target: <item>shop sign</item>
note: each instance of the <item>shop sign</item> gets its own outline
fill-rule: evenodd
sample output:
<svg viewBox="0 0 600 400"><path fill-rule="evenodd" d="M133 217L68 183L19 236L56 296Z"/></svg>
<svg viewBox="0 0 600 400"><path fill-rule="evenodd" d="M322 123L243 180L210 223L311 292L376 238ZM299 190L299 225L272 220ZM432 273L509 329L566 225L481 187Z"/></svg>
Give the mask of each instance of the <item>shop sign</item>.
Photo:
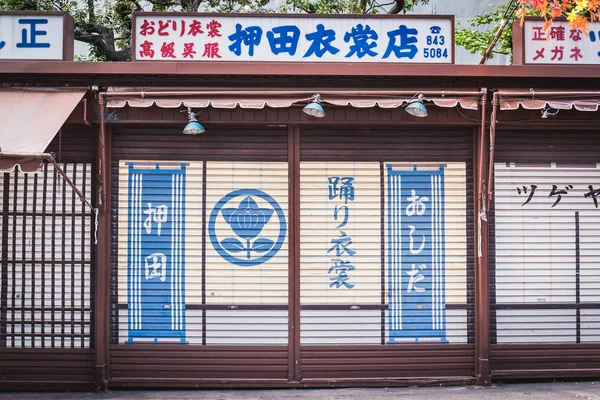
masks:
<svg viewBox="0 0 600 400"><path fill-rule="evenodd" d="M420 17L394 16L315 16L280 14L264 15L242 15L163 13L134 13L132 59L139 61L231 61L350 62L450 63L454 63L453 16Z"/></svg>
<svg viewBox="0 0 600 400"><path fill-rule="evenodd" d="M567 21L553 21L552 26L546 31L542 30L546 22L542 19L525 20L523 35L524 39L524 59L526 64L600 64L600 22L589 23L590 30L587 35L579 29L573 29L569 26Z"/></svg>
<svg viewBox="0 0 600 400"><path fill-rule="evenodd" d="M73 60L73 18L64 13L53 13L5 12L0 14L0 60Z"/></svg>

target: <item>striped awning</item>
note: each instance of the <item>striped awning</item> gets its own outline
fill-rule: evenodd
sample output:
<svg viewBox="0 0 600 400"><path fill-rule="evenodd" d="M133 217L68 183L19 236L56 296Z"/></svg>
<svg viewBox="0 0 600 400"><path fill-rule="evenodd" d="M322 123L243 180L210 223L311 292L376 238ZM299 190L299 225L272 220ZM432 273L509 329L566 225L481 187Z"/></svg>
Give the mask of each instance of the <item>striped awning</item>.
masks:
<svg viewBox="0 0 600 400"><path fill-rule="evenodd" d="M310 90L238 90L234 91L209 89L204 91L195 91L191 94L183 89L179 91L167 88L150 88L146 89L136 88L110 87L108 91L107 108L137 107L145 108L155 106L162 108L177 108L181 107L200 108L208 107L226 109L232 109L239 107L245 109L282 108L304 105L312 100L314 94L319 93L322 103L337 106L348 106L358 108L399 108L414 100L416 96L396 94L392 91L346 90L326 90L320 91ZM459 106L465 109L478 110L478 96L469 94L457 95L456 91L431 96L425 95L422 100L433 103L437 106L448 108Z"/></svg>

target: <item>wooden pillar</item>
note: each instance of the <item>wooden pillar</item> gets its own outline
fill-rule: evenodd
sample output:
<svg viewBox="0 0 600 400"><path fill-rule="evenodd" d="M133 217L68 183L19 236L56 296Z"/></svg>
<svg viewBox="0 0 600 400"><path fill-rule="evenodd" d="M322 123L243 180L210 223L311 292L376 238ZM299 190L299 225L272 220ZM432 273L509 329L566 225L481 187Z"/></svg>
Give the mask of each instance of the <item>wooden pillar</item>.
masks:
<svg viewBox="0 0 600 400"><path fill-rule="evenodd" d="M103 93L99 93L98 101L100 117L100 124L97 143L97 168L98 176L97 183L98 191L97 195L98 223L98 243L96 249L96 263L94 303L95 328L94 332L95 354L95 371L94 382L96 391L106 391L108 387L108 357L109 285L109 212L110 208L108 204L107 189L110 185L109 176L106 127L104 119L104 100Z"/></svg>
<svg viewBox="0 0 600 400"><path fill-rule="evenodd" d="M488 143L486 129L487 91L482 88L483 93L481 97L481 124L478 137L475 158L477 165L475 180L476 197L475 206L475 287L475 349L476 383L480 385L486 385L490 383L489 348L490 344L489 277L489 264L488 260L489 250L488 219L488 203L487 198L488 188L486 180L486 167L488 163Z"/></svg>

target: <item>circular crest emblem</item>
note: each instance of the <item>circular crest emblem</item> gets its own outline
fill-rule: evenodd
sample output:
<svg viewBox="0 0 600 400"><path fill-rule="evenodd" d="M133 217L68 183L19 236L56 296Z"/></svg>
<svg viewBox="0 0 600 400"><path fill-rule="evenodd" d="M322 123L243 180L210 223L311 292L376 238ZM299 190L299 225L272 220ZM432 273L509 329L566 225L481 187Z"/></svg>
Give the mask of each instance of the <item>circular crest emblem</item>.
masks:
<svg viewBox="0 0 600 400"><path fill-rule="evenodd" d="M286 234L286 223L284 214L280 206L271 196L259 190L249 189L243 189L231 192L218 201L211 213L208 224L209 237L214 248L221 257L232 264L244 267L251 267L264 263L273 257L280 249L284 242Z"/></svg>

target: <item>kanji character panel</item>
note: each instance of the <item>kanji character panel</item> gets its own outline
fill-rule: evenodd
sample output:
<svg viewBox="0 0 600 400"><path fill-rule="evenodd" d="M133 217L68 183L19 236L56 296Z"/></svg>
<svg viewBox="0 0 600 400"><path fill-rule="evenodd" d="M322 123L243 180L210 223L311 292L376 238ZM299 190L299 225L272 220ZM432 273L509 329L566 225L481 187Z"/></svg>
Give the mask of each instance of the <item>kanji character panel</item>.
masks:
<svg viewBox="0 0 600 400"><path fill-rule="evenodd" d="M301 162L301 235L300 242L301 260L301 344L382 344L436 342L467 343L467 233L466 210L467 195L465 163L345 162Z"/></svg>
<svg viewBox="0 0 600 400"><path fill-rule="evenodd" d="M214 345L219 344L243 345L248 344L287 344L288 258L287 242L288 196L287 163L250 162L120 161L119 165L118 260L118 329L113 334L113 342L124 343L147 342Z"/></svg>
<svg viewBox="0 0 600 400"><path fill-rule="evenodd" d="M495 291L492 306L493 319L492 340L498 343L574 343L600 340L600 296L597 289L600 282L600 236L597 230L600 219L597 198L600 194L600 170L598 164L564 165L553 163L496 163L495 238Z"/></svg>

